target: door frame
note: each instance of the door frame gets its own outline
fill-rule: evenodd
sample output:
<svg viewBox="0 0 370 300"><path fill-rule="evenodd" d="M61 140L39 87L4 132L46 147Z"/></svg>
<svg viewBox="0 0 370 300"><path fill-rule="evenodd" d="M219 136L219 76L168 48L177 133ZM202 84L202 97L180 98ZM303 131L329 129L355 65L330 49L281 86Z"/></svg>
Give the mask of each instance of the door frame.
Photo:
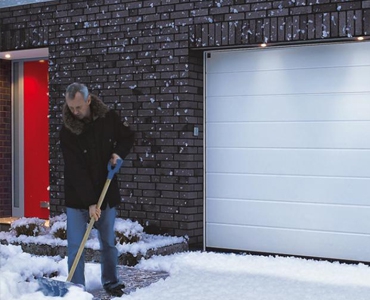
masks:
<svg viewBox="0 0 370 300"><path fill-rule="evenodd" d="M12 203L12 216L17 217L23 217L25 213L24 175L24 62L38 60L48 60L48 56L44 56L40 57L32 57L13 60L11 70L11 104L12 120L11 124L12 138Z"/></svg>

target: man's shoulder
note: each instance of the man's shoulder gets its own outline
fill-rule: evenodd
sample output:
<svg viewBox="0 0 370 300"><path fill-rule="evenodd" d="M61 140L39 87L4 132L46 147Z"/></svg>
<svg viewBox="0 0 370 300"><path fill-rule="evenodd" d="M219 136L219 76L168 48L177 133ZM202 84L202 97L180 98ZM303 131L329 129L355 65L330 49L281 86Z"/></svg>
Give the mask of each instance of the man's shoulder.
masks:
<svg viewBox="0 0 370 300"><path fill-rule="evenodd" d="M122 124L124 129L130 129L130 125L127 120L122 120L118 113L115 110L111 109L106 113L105 118L106 120L110 120L107 122L112 122L116 124L120 123Z"/></svg>
<svg viewBox="0 0 370 300"><path fill-rule="evenodd" d="M118 119L120 118L118 114L115 110L111 109L110 109L106 112L105 117L105 119L109 120L113 120Z"/></svg>
<svg viewBox="0 0 370 300"><path fill-rule="evenodd" d="M106 114L106 116L113 115L117 115L117 112L115 110L111 109L109 109Z"/></svg>

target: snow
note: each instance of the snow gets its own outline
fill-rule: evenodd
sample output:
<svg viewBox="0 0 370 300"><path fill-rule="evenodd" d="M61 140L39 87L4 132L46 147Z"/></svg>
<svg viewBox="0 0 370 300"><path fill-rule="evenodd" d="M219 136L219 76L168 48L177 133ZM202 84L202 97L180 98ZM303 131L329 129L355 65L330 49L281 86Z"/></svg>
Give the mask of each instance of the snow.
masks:
<svg viewBox="0 0 370 300"><path fill-rule="evenodd" d="M127 219L116 218L115 225L115 230L122 233L127 237L137 236L141 238L137 243L119 244L116 245L119 254L126 253L130 253L135 257L140 254L145 255L148 250L186 242L187 238L182 237L155 235L147 234L143 232L143 228L136 220L135 222ZM60 246L67 246L67 241L53 236L53 234L57 229L66 228L66 215L63 214L50 219L51 227L49 230L45 229L41 230L40 235L36 236L31 236L21 235L17 237L14 228L18 226L26 226L32 223L35 224L41 225L45 222L37 218L21 218L12 223L11 230L8 232L0 231L0 240L5 240L11 244L29 244L31 243L40 245L47 244L53 247ZM86 243L86 248L90 248L94 250L100 250L100 245L97 230L93 229Z"/></svg>
<svg viewBox="0 0 370 300"><path fill-rule="evenodd" d="M166 271L170 276L144 288L139 289L121 298L131 300L171 299L227 300L242 299L265 300L370 300L370 267L364 264L347 264L336 262L318 261L289 257L273 257L205 252L187 252L166 256L155 256L149 259L142 259L135 268L151 271ZM56 257L36 256L23 252L20 246L11 245L0 245L0 291L1 299L31 299L35 300L56 299L60 297L47 297L38 290L37 278L59 274L52 279L66 281L67 275L67 258ZM129 220L117 219L114 230L124 232L127 237L134 235L140 236L140 241L130 244L116 244L120 253L145 254L147 250L184 242L186 238L145 234L140 223ZM0 239L13 243L29 243L66 246L66 241L52 237L51 232L58 228L65 228L65 216L61 215L50 220L51 229L36 237L16 236L14 231L0 233ZM86 263L86 291L78 287L72 287L63 299L91 300L93 296L88 292L101 288L100 277L100 264ZM95 249L99 249L97 233L94 229L86 246ZM13 224L26 226L30 223L39 223L38 220L22 218Z"/></svg>
<svg viewBox="0 0 370 300"><path fill-rule="evenodd" d="M137 236L141 236L143 233L143 227L136 221L134 222L130 220L126 220L119 218L117 218L115 222L114 230L119 232L123 232L126 237Z"/></svg>
<svg viewBox="0 0 370 300"><path fill-rule="evenodd" d="M336 262L318 261L287 257L272 257L206 252L187 252L166 256L157 256L140 262L135 268L154 271L167 271L170 275L167 279L159 281L149 286L135 291L128 295L124 295L120 298L130 300L146 299L207 300L232 300L237 299L270 300L368 300L370 296L370 267L363 264L345 264ZM57 271L61 274L54 279L65 281L67 276L67 261L58 257L38 257L22 252L20 246L8 245L0 245L0 283L1 299L31 299L35 300L56 299L60 297L46 297L41 292L37 292L38 283L32 278ZM87 290L93 290L100 287L100 264L86 263L86 270ZM63 299L76 299L83 300L92 299L92 295L77 287L72 287Z"/></svg>

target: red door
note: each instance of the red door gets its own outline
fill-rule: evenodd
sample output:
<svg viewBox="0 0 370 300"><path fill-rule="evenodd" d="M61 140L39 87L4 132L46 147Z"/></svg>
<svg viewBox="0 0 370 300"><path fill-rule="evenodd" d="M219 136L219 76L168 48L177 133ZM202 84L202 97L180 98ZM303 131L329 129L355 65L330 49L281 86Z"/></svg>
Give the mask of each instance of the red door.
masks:
<svg viewBox="0 0 370 300"><path fill-rule="evenodd" d="M49 219L49 209L45 206L49 201L49 154L48 147L49 139L48 134L49 130L48 113L48 61L30 61L24 63L24 211L25 217L35 217Z"/></svg>

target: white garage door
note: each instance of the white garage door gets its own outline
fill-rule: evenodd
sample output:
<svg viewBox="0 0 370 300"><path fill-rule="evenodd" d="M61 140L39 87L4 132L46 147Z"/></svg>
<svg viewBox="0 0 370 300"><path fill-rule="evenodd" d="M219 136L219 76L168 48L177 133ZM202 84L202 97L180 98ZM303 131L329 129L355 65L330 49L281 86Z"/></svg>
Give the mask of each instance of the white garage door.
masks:
<svg viewBox="0 0 370 300"><path fill-rule="evenodd" d="M211 51L205 54L206 96L206 203L205 245L208 247L364 261L370 261L370 42L246 50Z"/></svg>

